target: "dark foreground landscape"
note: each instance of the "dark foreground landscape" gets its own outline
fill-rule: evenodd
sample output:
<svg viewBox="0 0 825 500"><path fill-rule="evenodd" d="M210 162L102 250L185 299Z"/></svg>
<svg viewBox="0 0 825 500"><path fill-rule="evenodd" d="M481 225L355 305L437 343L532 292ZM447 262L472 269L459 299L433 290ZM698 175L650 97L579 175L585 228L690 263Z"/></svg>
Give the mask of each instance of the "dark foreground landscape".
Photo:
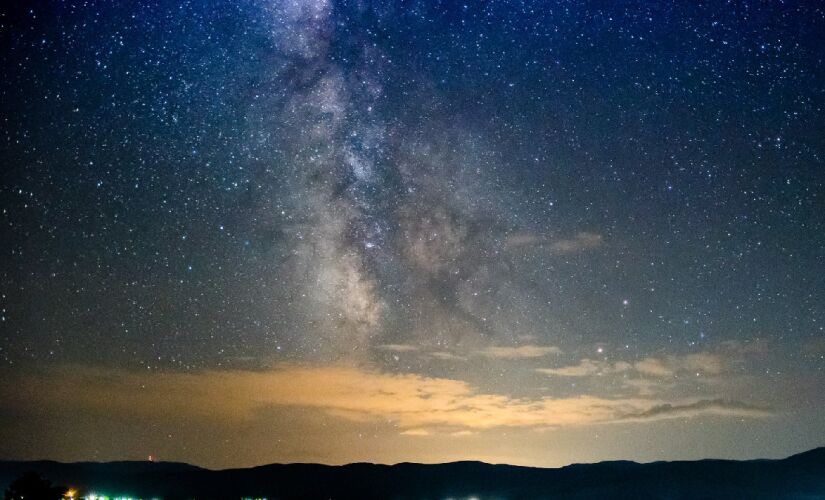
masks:
<svg viewBox="0 0 825 500"><path fill-rule="evenodd" d="M0 462L0 484L4 489L16 478L28 471L35 471L55 483L77 488L79 498L93 492L99 495L173 499L179 498L222 499L251 497L282 498L396 498L400 499L491 498L666 498L670 499L721 498L825 498L825 448L819 448L784 459L738 461L722 460L640 463L624 461L572 465L556 469L548 469L489 464L478 462L460 462L431 465L404 463L391 466L359 463L342 466L307 464L269 465L245 469L210 470L180 463L161 462L61 463L49 461L22 462L14 461Z"/></svg>

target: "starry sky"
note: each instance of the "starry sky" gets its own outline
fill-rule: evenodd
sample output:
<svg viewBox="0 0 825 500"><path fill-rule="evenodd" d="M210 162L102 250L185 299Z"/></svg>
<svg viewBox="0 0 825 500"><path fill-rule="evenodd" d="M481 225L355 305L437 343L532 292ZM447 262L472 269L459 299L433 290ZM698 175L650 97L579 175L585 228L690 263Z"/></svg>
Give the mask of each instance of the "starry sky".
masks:
<svg viewBox="0 0 825 500"><path fill-rule="evenodd" d="M0 16L0 458L78 460L163 459L224 468L274 462L436 462L467 459L545 466L612 459L638 460L779 457L825 444L825 170L825 8L818 2L523 1L213 0L65 1L5 4Z"/></svg>

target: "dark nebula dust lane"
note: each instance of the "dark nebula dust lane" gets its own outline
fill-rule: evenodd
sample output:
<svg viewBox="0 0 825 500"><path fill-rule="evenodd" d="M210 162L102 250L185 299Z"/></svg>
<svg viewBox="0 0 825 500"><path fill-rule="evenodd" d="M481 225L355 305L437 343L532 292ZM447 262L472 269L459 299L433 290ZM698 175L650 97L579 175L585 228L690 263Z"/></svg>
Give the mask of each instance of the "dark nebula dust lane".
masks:
<svg viewBox="0 0 825 500"><path fill-rule="evenodd" d="M668 2L483 2L303 0L159 1L48 2L0 7L0 458L123 459L152 456L221 468L274 462L435 461L473 459L544 466L619 458L636 460L781 457L821 444L825 350L825 206L824 197L825 10L815 2L691 4Z"/></svg>

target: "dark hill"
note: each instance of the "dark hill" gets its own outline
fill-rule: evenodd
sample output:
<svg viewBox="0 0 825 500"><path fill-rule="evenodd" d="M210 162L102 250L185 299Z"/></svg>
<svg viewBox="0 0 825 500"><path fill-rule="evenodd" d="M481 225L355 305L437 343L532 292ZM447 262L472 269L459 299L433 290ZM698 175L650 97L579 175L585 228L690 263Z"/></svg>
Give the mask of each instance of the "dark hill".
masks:
<svg viewBox="0 0 825 500"><path fill-rule="evenodd" d="M548 469L488 464L480 462L459 462L431 465L404 463L390 466L361 463L338 466L310 464L274 464L251 468L213 471L179 463L122 462L100 463L86 462L65 464L51 461L24 462L0 461L0 487L4 487L25 471L35 470L54 482L100 493L162 498L235 499L240 497L362 499L377 498L404 499L485 498L530 499L612 499L791 498L804 499L825 498L825 448L820 448L779 460L756 460L744 461L716 460L640 463L622 461L572 465L556 469Z"/></svg>

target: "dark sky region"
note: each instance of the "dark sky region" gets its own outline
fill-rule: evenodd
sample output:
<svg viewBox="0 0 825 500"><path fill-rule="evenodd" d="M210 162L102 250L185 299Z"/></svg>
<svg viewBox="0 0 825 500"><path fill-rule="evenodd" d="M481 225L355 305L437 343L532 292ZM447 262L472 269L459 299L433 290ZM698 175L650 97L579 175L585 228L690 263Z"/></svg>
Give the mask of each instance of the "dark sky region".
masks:
<svg viewBox="0 0 825 500"><path fill-rule="evenodd" d="M274 462L434 462L468 459L546 466L620 458L637 460L778 457L825 444L825 170L825 8L821 2L509 1L226 0L83 1L5 2L0 15L0 256L0 458L79 460L163 458L220 468Z"/></svg>

